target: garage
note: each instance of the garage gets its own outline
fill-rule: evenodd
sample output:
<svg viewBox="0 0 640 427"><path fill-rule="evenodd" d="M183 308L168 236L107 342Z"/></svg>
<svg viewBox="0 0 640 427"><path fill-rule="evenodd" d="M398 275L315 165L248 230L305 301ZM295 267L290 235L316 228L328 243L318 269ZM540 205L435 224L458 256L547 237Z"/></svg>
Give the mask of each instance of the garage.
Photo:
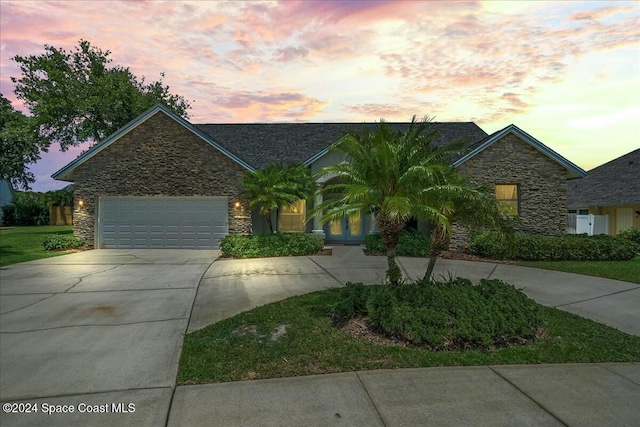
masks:
<svg viewBox="0 0 640 427"><path fill-rule="evenodd" d="M218 248L219 239L228 234L228 204L227 197L100 197L98 205L98 219L97 248L169 248L202 249Z"/></svg>

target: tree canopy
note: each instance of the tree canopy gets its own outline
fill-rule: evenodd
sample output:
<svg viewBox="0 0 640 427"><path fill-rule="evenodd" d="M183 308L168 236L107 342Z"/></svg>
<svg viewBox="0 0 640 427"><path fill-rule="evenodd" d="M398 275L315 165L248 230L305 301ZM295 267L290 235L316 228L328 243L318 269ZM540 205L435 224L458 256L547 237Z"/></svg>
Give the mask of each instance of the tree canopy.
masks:
<svg viewBox="0 0 640 427"><path fill-rule="evenodd" d="M172 94L163 82L164 72L158 81L147 82L144 77L138 78L127 67L111 66L110 51L104 51L91 45L88 41L80 40L77 46L71 51L49 45L44 45L44 54L14 57L21 71L21 76L10 78L15 85L15 95L29 111L29 117L13 109L10 102L2 95L2 117L2 178L11 178L13 182L27 188L35 179L25 166L38 160L40 150L46 151L54 142L59 143L62 151L85 142L95 143L105 138L154 105L161 104L182 117L188 118L187 111L191 106L184 97Z"/></svg>
<svg viewBox="0 0 640 427"><path fill-rule="evenodd" d="M11 77L16 86L15 94L29 110L43 147L57 141L63 150L89 140L96 142L106 137L158 102L186 119L190 104L181 96L169 93L169 87L163 84L162 78L158 81L147 83L144 77L139 79L126 67L118 66L109 67L111 51L104 51L91 45L89 41L81 40L72 52L46 44L44 54L23 57L18 55L13 58L19 65L22 74L20 78Z"/></svg>
<svg viewBox="0 0 640 427"><path fill-rule="evenodd" d="M36 180L33 173L29 171L27 165L38 160L41 146L37 133L29 122L30 118L13 108L9 100L0 94L0 180L11 180L14 186L26 188Z"/></svg>

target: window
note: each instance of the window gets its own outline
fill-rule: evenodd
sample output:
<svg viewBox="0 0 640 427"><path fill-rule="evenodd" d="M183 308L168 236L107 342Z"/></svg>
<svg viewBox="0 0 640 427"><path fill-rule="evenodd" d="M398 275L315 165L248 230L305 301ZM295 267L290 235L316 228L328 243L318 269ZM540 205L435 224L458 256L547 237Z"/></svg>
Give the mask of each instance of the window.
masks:
<svg viewBox="0 0 640 427"><path fill-rule="evenodd" d="M517 184L495 184L495 195L497 200L506 208L504 212L508 215L514 216L519 214L519 193Z"/></svg>
<svg viewBox="0 0 640 427"><path fill-rule="evenodd" d="M306 200L298 200L292 204L281 209L278 214L278 231L283 232L301 232L305 231L305 226L304 222L305 218L305 214Z"/></svg>

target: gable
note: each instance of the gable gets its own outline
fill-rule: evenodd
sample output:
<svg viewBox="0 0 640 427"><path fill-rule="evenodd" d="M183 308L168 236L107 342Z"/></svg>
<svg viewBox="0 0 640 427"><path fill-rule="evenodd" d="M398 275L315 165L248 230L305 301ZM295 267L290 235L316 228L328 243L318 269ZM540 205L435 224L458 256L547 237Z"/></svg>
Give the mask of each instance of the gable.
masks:
<svg viewBox="0 0 640 427"><path fill-rule="evenodd" d="M582 177L586 176L586 172L530 135L520 129L516 126L512 124L501 130L496 132L477 142L470 147L471 151L467 154L454 162L454 166L457 167L467 162L480 154L509 135L513 135L536 150L540 153L563 167L567 170L567 177L570 178Z"/></svg>
<svg viewBox="0 0 640 427"><path fill-rule="evenodd" d="M211 140L207 135L194 127L188 122L175 114L163 106L157 105L148 110L113 134L95 145L87 151L52 175L54 179L73 182L75 179L75 172L78 167L92 158L152 118L157 115L164 115L169 119L182 127L188 132L192 134L204 142L247 170L251 171L253 168L239 158Z"/></svg>

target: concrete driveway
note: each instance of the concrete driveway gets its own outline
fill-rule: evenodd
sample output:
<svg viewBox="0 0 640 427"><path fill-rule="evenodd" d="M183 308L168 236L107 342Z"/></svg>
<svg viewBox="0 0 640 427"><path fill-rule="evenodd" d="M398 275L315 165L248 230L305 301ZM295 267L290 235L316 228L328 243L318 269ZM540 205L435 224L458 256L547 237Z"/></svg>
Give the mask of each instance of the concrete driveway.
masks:
<svg viewBox="0 0 640 427"><path fill-rule="evenodd" d="M315 378L243 383L238 385L174 386L184 334L254 307L300 294L344 285L347 281L371 283L383 280L386 266L385 257L365 257L360 247L336 247L332 256L213 261L219 256L219 251L159 250L102 250L84 252L0 268L0 398L1 402L39 404L39 412L30 414L0 414L0 425L20 426L85 425L141 426L202 424L233 419L240 422L278 425L281 413L272 411L269 420L262 411L250 420L243 417L251 410L268 406L276 398L292 404L291 383L301 384L302 389L315 390ZM537 301L604 322L629 333L640 335L640 286L612 280L512 266L459 261L439 260L436 266L435 276L461 276L475 280L488 277L501 279L514 284ZM399 263L406 277L410 279L422 277L426 268L426 259L400 258ZM332 391L326 395L311 393L308 405L310 419L315 419L314 408L336 406ZM586 385L575 388L579 395L598 396L611 388L607 385L590 391ZM620 367L637 387L638 365ZM45 415L42 410L64 410L69 408L73 406L75 413ZM236 402L228 390L236 387L243 390L243 398ZM335 375L338 389L341 381L363 373ZM603 369L586 366L584 370L603 376ZM538 377L541 369L528 371L528 378ZM587 385L599 378L589 373ZM618 412L635 417L635 412ZM392 379L402 378L402 370ZM323 376L322 382L335 377ZM638 395L635 387L630 395Z"/></svg>
<svg viewBox="0 0 640 427"><path fill-rule="evenodd" d="M0 414L0 425L113 425L152 426L165 424L175 382L181 347L199 282L206 270L219 255L219 251L159 250L105 250L84 252L5 267L0 270L0 399L3 403L20 401L40 404L39 414ZM75 413L43 415L42 406L49 405L74 405ZM107 405L109 413L80 413L80 403L87 404L81 408L99 410ZM113 413L113 410L128 410L128 413Z"/></svg>

